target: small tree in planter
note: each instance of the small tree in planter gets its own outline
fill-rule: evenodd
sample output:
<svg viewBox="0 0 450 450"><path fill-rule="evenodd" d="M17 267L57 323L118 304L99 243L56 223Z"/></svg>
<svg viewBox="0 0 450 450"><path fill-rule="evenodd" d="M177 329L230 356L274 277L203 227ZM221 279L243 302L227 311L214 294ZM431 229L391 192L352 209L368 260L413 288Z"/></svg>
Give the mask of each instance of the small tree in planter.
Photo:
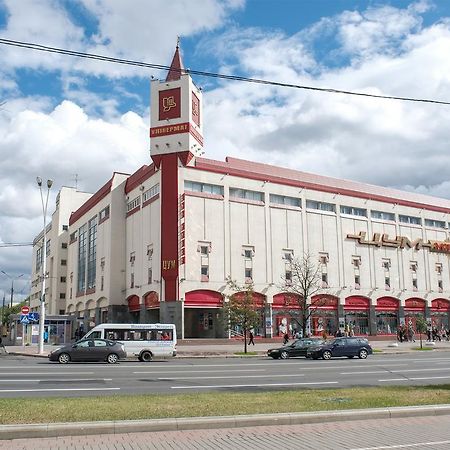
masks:
<svg viewBox="0 0 450 450"><path fill-rule="evenodd" d="M254 292L253 283L247 283L241 286L235 281L228 277L227 282L228 288L234 292L226 297L228 297L228 302L224 304L225 315L228 319L228 327L229 329L235 326L238 326L242 328L244 336L244 353L247 354L247 333L253 328L258 327L260 320L260 315L258 307L255 303L253 294Z"/></svg>
<svg viewBox="0 0 450 450"><path fill-rule="evenodd" d="M422 334L425 334L427 331L427 324L426 319L422 316L418 316L416 319L416 330L419 334L420 340L420 346L421 350L423 348L422 339Z"/></svg>

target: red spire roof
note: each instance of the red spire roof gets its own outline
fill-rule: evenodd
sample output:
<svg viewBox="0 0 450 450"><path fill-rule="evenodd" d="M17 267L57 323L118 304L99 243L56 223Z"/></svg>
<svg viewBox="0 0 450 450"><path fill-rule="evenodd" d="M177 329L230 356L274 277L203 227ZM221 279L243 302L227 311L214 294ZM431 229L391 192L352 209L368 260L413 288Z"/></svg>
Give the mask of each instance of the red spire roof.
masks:
<svg viewBox="0 0 450 450"><path fill-rule="evenodd" d="M172 81L179 80L181 76L181 74L184 68L183 65L179 49L179 39L178 39L176 48L169 71L166 78L166 81Z"/></svg>

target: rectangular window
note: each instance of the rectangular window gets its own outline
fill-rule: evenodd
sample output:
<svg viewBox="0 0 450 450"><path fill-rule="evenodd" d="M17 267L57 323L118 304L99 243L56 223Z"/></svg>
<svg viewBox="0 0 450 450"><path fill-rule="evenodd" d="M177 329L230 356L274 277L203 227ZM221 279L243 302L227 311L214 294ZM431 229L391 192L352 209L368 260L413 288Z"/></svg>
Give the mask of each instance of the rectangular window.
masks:
<svg viewBox="0 0 450 450"><path fill-rule="evenodd" d="M66 283L66 277L62 276L61 278L60 276L60 282L62 283Z"/></svg>
<svg viewBox="0 0 450 450"><path fill-rule="evenodd" d="M134 265L136 256L135 257L135 252L131 252L130 255L130 259L129 259L131 267L135 266Z"/></svg>
<svg viewBox="0 0 450 450"><path fill-rule="evenodd" d="M152 267L149 267L148 270L148 284L152 284L153 280L152 277Z"/></svg>
<svg viewBox="0 0 450 450"><path fill-rule="evenodd" d="M59 298L61 299L65 299L66 298L66 294L64 293L60 293Z"/></svg>
<svg viewBox="0 0 450 450"><path fill-rule="evenodd" d="M87 266L87 288L91 289L95 288L96 282L96 251L97 229L97 218L95 217L89 221L88 226L88 243Z"/></svg>
<svg viewBox="0 0 450 450"><path fill-rule="evenodd" d="M252 268L245 268L245 278L246 282L251 282L252 280Z"/></svg>
<svg viewBox="0 0 450 450"><path fill-rule="evenodd" d="M442 280L438 280L438 291L441 292L443 291L443 282Z"/></svg>
<svg viewBox="0 0 450 450"><path fill-rule="evenodd" d="M359 256L353 256L352 259L352 263L355 268L359 268L361 264L361 257Z"/></svg>
<svg viewBox="0 0 450 450"><path fill-rule="evenodd" d="M76 241L77 239L77 231L76 231L70 234L70 243L72 243Z"/></svg>
<svg viewBox="0 0 450 450"><path fill-rule="evenodd" d="M263 202L264 200L264 193L255 191L241 189L239 188L230 188L229 191L230 198L235 198Z"/></svg>
<svg viewBox="0 0 450 450"><path fill-rule="evenodd" d="M322 272L321 276L322 286L323 287L327 287L328 285L328 274L326 272Z"/></svg>
<svg viewBox="0 0 450 450"><path fill-rule="evenodd" d="M446 224L445 221L433 220L429 219L425 219L425 226L429 227L444 228Z"/></svg>
<svg viewBox="0 0 450 450"><path fill-rule="evenodd" d="M67 264L67 260L63 259L61 261L61 266L66 266Z"/></svg>
<svg viewBox="0 0 450 450"><path fill-rule="evenodd" d="M399 222L413 224L417 225L421 225L421 219L418 217L402 215L399 215Z"/></svg>
<svg viewBox="0 0 450 450"><path fill-rule="evenodd" d="M324 202L320 202L311 200L306 200L306 208L310 209L326 211L332 212L336 212L336 206L333 204Z"/></svg>
<svg viewBox="0 0 450 450"><path fill-rule="evenodd" d="M202 265L201 268L201 275L204 276L209 276L209 266L205 265Z"/></svg>
<svg viewBox="0 0 450 450"><path fill-rule="evenodd" d="M85 291L86 285L86 270L87 248L87 224L86 224L79 228L78 233L78 274L77 291L81 292Z"/></svg>
<svg viewBox="0 0 450 450"><path fill-rule="evenodd" d="M147 244L147 256L149 261L153 260L152 259L154 250L153 249L153 244L149 244L148 246Z"/></svg>
<svg viewBox="0 0 450 450"><path fill-rule="evenodd" d="M129 212L140 206L140 196L137 197L127 203L127 212Z"/></svg>
<svg viewBox="0 0 450 450"><path fill-rule="evenodd" d="M104 289L104 277L102 274L101 279L101 291L105 290Z"/></svg>
<svg viewBox="0 0 450 450"><path fill-rule="evenodd" d="M46 241L46 256L49 256L50 252L50 241L51 243L50 239Z"/></svg>
<svg viewBox="0 0 450 450"><path fill-rule="evenodd" d="M442 265L441 263L437 263L436 266L436 271L440 276L442 273Z"/></svg>
<svg viewBox="0 0 450 450"><path fill-rule="evenodd" d="M107 206L99 212L99 222L100 222L109 218L110 214L110 207L109 205Z"/></svg>
<svg viewBox="0 0 450 450"><path fill-rule="evenodd" d="M131 273L130 276L130 288L134 288L134 273Z"/></svg>
<svg viewBox="0 0 450 450"><path fill-rule="evenodd" d="M64 310L59 310L59 315L64 315L65 314L65 310L63 309Z"/></svg>
<svg viewBox="0 0 450 450"><path fill-rule="evenodd" d="M284 205L296 207L301 207L301 200L298 198L279 195L274 194L270 194L269 199L269 200L271 204Z"/></svg>
<svg viewBox="0 0 450 450"><path fill-rule="evenodd" d="M385 289L389 290L390 288L390 277L385 277Z"/></svg>
<svg viewBox="0 0 450 450"><path fill-rule="evenodd" d="M416 278L415 277L412 281L413 290L417 291L418 287L418 283Z"/></svg>
<svg viewBox="0 0 450 450"><path fill-rule="evenodd" d="M37 272L40 268L43 261L42 258L42 247L38 247L36 250L36 270Z"/></svg>
<svg viewBox="0 0 450 450"><path fill-rule="evenodd" d="M371 210L371 217L375 219L383 220L388 221L395 221L395 215L394 213Z"/></svg>
<svg viewBox="0 0 450 450"><path fill-rule="evenodd" d="M341 214L345 214L349 215L358 216L367 217L367 210L365 209L347 206L341 206L340 209Z"/></svg>
<svg viewBox="0 0 450 450"><path fill-rule="evenodd" d="M388 271L390 270L391 264L390 259L383 259L382 262L382 267L386 270L384 271Z"/></svg>
<svg viewBox="0 0 450 450"><path fill-rule="evenodd" d="M68 225L62 225L62 230L64 231L68 231Z"/></svg>
<svg viewBox="0 0 450 450"><path fill-rule="evenodd" d="M68 244L66 243L62 243L61 246L62 249L67 249L68 248Z"/></svg>
<svg viewBox="0 0 450 450"><path fill-rule="evenodd" d="M143 203L155 197L159 194L159 182L144 192L143 195L142 199Z"/></svg>
<svg viewBox="0 0 450 450"><path fill-rule="evenodd" d="M354 279L355 283L355 289L359 289L360 287L360 277L359 275L355 275Z"/></svg>
<svg viewBox="0 0 450 450"><path fill-rule="evenodd" d="M203 192L207 194L223 195L223 187L216 184L199 183L198 181L193 181L185 180L184 185L184 190L192 192Z"/></svg>
<svg viewBox="0 0 450 450"><path fill-rule="evenodd" d="M254 251L251 249L244 249L244 255L245 259L250 260L253 258Z"/></svg>
<svg viewBox="0 0 450 450"><path fill-rule="evenodd" d="M205 245L201 245L200 248L200 254L203 256L208 256L209 252L209 246Z"/></svg>

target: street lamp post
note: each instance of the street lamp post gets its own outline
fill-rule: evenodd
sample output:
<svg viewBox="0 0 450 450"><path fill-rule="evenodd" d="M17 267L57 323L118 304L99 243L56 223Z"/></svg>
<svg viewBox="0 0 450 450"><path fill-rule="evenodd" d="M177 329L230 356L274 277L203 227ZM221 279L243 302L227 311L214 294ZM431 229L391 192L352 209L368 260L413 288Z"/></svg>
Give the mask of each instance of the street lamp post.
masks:
<svg viewBox="0 0 450 450"><path fill-rule="evenodd" d="M44 198L42 190L42 178L37 176L36 180L39 187L41 199L43 216L43 223L44 225L43 234L42 261L42 286L40 306L39 329L39 340L38 353L43 355L44 351L44 347L45 303L46 275L46 249L47 245L46 232L46 220L48 200L50 189L52 187L53 181L49 179L47 182L47 191L46 198L44 204Z"/></svg>

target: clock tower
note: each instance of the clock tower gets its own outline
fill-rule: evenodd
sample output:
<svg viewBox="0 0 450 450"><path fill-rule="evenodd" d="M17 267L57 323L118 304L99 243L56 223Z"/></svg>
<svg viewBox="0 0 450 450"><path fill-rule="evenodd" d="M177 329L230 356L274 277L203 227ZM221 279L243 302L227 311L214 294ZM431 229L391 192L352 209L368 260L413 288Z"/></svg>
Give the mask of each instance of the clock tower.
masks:
<svg viewBox="0 0 450 450"><path fill-rule="evenodd" d="M151 82L150 155L155 165L161 171L160 194L161 220L161 259L160 263L161 279L160 306L160 323L175 323L179 331L179 337L184 335L182 328L183 305L179 297L179 266L184 263L179 250L184 244L184 237L181 222L184 205L183 190L179 188L179 168L188 165L197 156L203 154L202 93L195 85L190 76L184 68L181 59L178 43L165 81L155 80Z"/></svg>

